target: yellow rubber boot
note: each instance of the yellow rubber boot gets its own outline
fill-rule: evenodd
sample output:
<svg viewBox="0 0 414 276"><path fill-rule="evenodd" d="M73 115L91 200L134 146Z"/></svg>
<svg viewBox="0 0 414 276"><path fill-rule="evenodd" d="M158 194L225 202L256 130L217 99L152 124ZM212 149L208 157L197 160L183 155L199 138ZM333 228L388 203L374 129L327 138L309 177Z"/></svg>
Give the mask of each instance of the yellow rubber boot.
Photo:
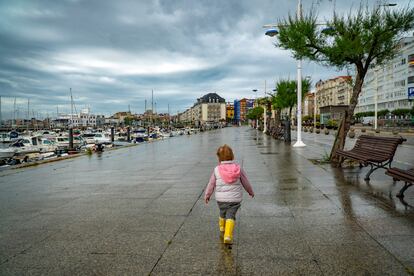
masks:
<svg viewBox="0 0 414 276"><path fill-rule="evenodd" d="M219 218L219 228L221 233L224 233L225 229L225 219L220 217Z"/></svg>
<svg viewBox="0 0 414 276"><path fill-rule="evenodd" d="M232 219L227 219L225 223L224 244L232 244L233 240L233 232L235 224L235 221Z"/></svg>

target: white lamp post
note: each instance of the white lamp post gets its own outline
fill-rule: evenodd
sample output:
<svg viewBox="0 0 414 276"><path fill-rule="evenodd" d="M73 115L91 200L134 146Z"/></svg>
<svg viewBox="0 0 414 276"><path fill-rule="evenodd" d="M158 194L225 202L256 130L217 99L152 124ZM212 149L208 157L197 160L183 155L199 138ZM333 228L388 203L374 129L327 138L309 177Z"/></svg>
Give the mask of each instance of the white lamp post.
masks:
<svg viewBox="0 0 414 276"><path fill-rule="evenodd" d="M302 85L302 61L303 60L299 59L297 65L297 140L293 147L302 147L306 146L302 140ZM301 20L302 16L302 7L301 0L298 0L297 17L298 20ZM265 34L272 37L277 35L278 31L275 29L269 29Z"/></svg>
<svg viewBox="0 0 414 276"><path fill-rule="evenodd" d="M316 104L316 98L317 92L316 94L316 90L315 88L314 97L314 128L316 132L316 116L317 118L316 113L317 109Z"/></svg>
<svg viewBox="0 0 414 276"><path fill-rule="evenodd" d="M378 108L378 72L377 68L374 69L375 75L375 81L376 85L375 88L374 105L374 129L377 130L377 126L378 122L377 118Z"/></svg>
<svg viewBox="0 0 414 276"><path fill-rule="evenodd" d="M259 90L256 89L254 89L251 91L255 92L255 103L258 107L257 96L257 91ZM256 119L256 123L255 128L258 129L258 119Z"/></svg>
<svg viewBox="0 0 414 276"><path fill-rule="evenodd" d="M265 102L264 109L264 114L263 112L264 119L264 126L263 133L266 133L267 131L267 105ZM265 87L264 85L265 88L264 93L264 97L266 97L267 90L266 83L266 79L264 83Z"/></svg>
<svg viewBox="0 0 414 276"><path fill-rule="evenodd" d="M374 68L375 78L375 87L374 106L374 129L377 130L378 124L378 83L378 70L380 70L380 68ZM381 4L380 2L379 7L380 10L381 8L382 7L392 7L398 5L395 3L391 3ZM382 76L384 76L384 70L382 73ZM382 78L384 79L384 77ZM384 84L384 80L383 81Z"/></svg>

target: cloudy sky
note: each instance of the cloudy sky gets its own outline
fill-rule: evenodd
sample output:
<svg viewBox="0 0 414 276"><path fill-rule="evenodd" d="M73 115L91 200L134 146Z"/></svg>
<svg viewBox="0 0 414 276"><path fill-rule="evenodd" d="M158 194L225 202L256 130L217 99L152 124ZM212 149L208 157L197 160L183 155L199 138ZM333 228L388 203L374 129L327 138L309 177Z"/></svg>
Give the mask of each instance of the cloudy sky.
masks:
<svg viewBox="0 0 414 276"><path fill-rule="evenodd" d="M127 111L129 104L132 112L140 113L144 111L144 100L150 101L153 88L158 112L166 112L169 103L171 113L184 110L192 105L197 98L208 92L216 92L229 101L243 97L254 97L253 89L258 89L259 96L263 95L265 79L270 92L278 78L296 77L296 63L288 51L279 50L273 46L274 39L264 35L263 24L272 23L296 11L296 0L236 0L232 1L214 0L128 0L62 0L38 1L0 0L0 92L3 118L12 116L15 96L17 100L17 111L21 117L27 116L27 99L30 99L31 109L42 116L56 116L56 107L61 112L70 112L70 89L71 87L77 109L89 107L93 113L109 115L117 111ZM331 17L334 7L341 13L359 5L360 1L348 0L303 0L304 11L309 10L312 6L317 9L321 20ZM312 63L304 62L304 75L312 77L313 82L343 74L331 68L320 67ZM410 1L396 0L397 5L407 5ZM378 0L367 0L368 5L374 5Z"/></svg>

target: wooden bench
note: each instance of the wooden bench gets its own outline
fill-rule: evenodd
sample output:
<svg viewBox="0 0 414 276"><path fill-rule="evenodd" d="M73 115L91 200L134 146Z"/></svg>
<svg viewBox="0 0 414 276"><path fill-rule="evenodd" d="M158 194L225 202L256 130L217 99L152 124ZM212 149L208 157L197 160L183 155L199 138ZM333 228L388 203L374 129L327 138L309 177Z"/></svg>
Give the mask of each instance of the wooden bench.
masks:
<svg viewBox="0 0 414 276"><path fill-rule="evenodd" d="M380 168L390 167L398 145L402 144L406 139L399 137L382 137L365 135L361 135L357 140L354 148L348 151L342 150L337 150L336 153L345 159L350 159L359 162L360 167L370 165L371 168L365 177L365 180L369 180L372 173L376 170Z"/></svg>
<svg viewBox="0 0 414 276"><path fill-rule="evenodd" d="M391 168L386 171L386 174L392 177L394 181L404 181L405 185L404 185L396 196L401 198L405 196L404 195L405 190L414 184L414 168L408 170L404 170L397 168Z"/></svg>

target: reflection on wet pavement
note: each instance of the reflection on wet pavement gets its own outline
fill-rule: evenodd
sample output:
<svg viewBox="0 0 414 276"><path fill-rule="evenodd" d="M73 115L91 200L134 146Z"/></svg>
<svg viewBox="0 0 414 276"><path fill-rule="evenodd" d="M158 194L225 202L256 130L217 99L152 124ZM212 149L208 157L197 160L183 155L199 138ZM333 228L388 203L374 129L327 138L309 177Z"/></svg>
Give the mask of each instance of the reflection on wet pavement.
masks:
<svg viewBox="0 0 414 276"><path fill-rule="evenodd" d="M379 170L374 173L369 184L363 180L366 169L352 168L339 169L324 165L315 165L308 160L322 153L320 147L309 142L306 148L293 148L283 142L274 140L249 127L225 129L170 139L154 144L149 144L61 162L5 173L0 178L0 275L42 274L171 275L207 274L224 275L384 275L404 275L414 272L414 188L408 189L403 201L394 196L402 183L393 184L392 179ZM232 145L237 159L247 172L256 194L254 200L245 196L236 223L234 244L230 250L220 242L217 223L218 209L213 199L207 206L202 199L202 192L216 163L215 148L225 143Z"/></svg>

